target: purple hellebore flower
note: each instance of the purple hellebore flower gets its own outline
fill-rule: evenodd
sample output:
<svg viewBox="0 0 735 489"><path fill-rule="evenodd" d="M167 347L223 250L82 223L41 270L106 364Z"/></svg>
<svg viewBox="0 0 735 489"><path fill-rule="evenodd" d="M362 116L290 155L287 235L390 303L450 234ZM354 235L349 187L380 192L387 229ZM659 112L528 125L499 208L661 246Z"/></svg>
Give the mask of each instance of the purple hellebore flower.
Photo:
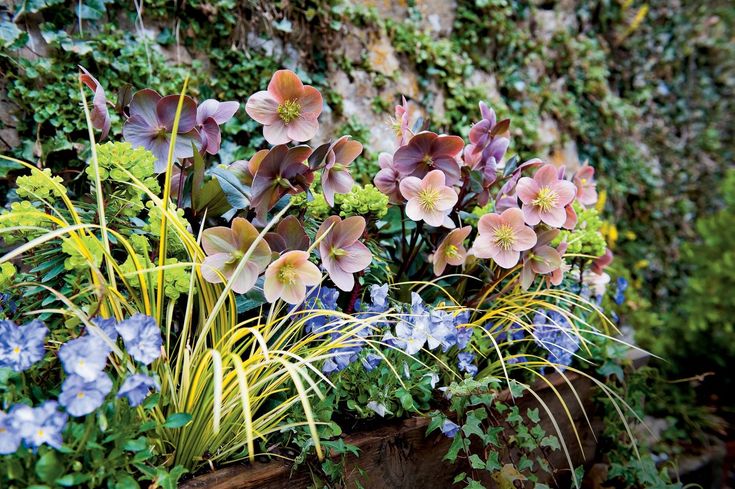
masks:
<svg viewBox="0 0 735 489"><path fill-rule="evenodd" d="M116 397L120 398L124 397L128 400L130 405L134 407L141 404L152 390L159 390L160 387L157 381L148 375L138 373L127 377L121 386Z"/></svg>
<svg viewBox="0 0 735 489"><path fill-rule="evenodd" d="M405 200L401 194L399 186L401 179L401 174L395 167L393 163L393 156L388 153L380 153L378 161L380 168L374 179L375 187L390 198L390 202L394 204L402 204Z"/></svg>
<svg viewBox="0 0 735 489"><path fill-rule="evenodd" d="M8 320L1 320L0 325L0 367L7 367L17 372L21 372L27 370L34 364L42 359L45 354L45 338L48 333L48 328L39 320L34 320L24 325L19 326Z"/></svg>
<svg viewBox="0 0 735 489"><path fill-rule="evenodd" d="M517 194L522 202L523 215L526 223L530 225L536 225L542 222L552 227L560 227L564 225L567 219L565 207L575 199L576 189L573 183L559 178L558 170L551 163L542 167L534 174L533 178L524 177L519 180L516 189Z"/></svg>
<svg viewBox="0 0 735 489"><path fill-rule="evenodd" d="M425 131L417 134L404 146L400 147L395 153L393 159L393 164L402 176L411 176L421 178L434 170L440 170L444 173L447 185L452 186L459 182L461 173L459 164L457 159L464 148L464 142L459 136L439 135L432 132Z"/></svg>
<svg viewBox="0 0 735 489"><path fill-rule="evenodd" d="M280 221L276 227L275 233L272 231L265 234L264 238L274 253L280 253L291 250L298 250L307 251L311 242L302 224L296 216L290 215Z"/></svg>
<svg viewBox="0 0 735 489"><path fill-rule="evenodd" d="M246 105L246 111L251 118L264 125L263 134L268 143L274 145L285 144L291 141L303 142L312 139L319 128L318 117L322 113L323 101L320 92L312 86L304 85L296 74L288 70L278 70L271 79L266 91L259 91L248 98Z"/></svg>
<svg viewBox="0 0 735 489"><path fill-rule="evenodd" d="M83 67L79 66L80 70L83 72L80 76L80 80L89 88L94 92L93 104L90 113L90 117L93 127L102 131L100 140L105 139L109 133L111 123L111 119L109 114L105 92L98 80L94 77Z"/></svg>
<svg viewBox="0 0 735 489"><path fill-rule="evenodd" d="M221 142L221 135L220 126L224 124L233 117L239 108L239 102L233 101L222 102L212 99L208 99L203 102L197 107L196 122L200 134L202 145L201 151L214 155L219 151Z"/></svg>
<svg viewBox="0 0 735 489"><path fill-rule="evenodd" d="M123 135L125 140L137 147L142 147L152 152L156 159L154 171L159 174L166 170L169 148L171 141L174 122L179 101L179 95L171 95L163 97L155 91L150 89L143 89L134 94L129 106L130 116L123 126ZM178 125L173 157L181 159L193 157L192 145L201 146L201 139L196 128L197 120L197 107L195 101L190 97L184 96L181 114Z"/></svg>
<svg viewBox="0 0 735 489"><path fill-rule="evenodd" d="M517 208L506 209L502 214L494 213L483 215L478 222L478 235L472 247L473 254L479 258L490 258L503 268L509 269L515 266L520 258L520 252L530 249L536 244L537 238L535 232L524 223L524 217L521 210Z"/></svg>
<svg viewBox="0 0 735 489"><path fill-rule="evenodd" d="M402 96L402 103L395 106L395 118L390 118L391 126L396 135L398 147L406 144L411 133L409 129L409 118L408 105L405 96Z"/></svg>
<svg viewBox="0 0 735 489"><path fill-rule="evenodd" d="M107 374L103 373L96 378L90 381L86 380L78 375L72 375L66 378L62 386L62 390L59 396L59 401L61 405L65 407L66 411L73 416L77 417L86 415L94 411L102 405L107 395L112 390L112 382Z"/></svg>
<svg viewBox="0 0 735 489"><path fill-rule="evenodd" d="M116 328L123 340L125 346L129 354L136 360L146 365L148 365L161 356L162 338L160 329L154 318L140 313L138 313L117 324Z"/></svg>
<svg viewBox="0 0 735 489"><path fill-rule="evenodd" d="M338 216L331 216L324 220L317 233L317 239L326 233L329 233L319 242L319 252L322 259L322 264L337 287L344 291L351 291L354 286L354 274L363 270L369 266L372 260L372 255L368 248L358 240L362 235L366 227L365 219L361 216L352 216L343 220Z"/></svg>
<svg viewBox="0 0 735 489"><path fill-rule="evenodd" d="M327 162L322 173L321 180L322 189L325 199L330 206L334 206L334 193L343 194L349 193L355 183L349 171L348 166L362 153L363 145L357 141L350 140L350 136L343 136L336 141L330 148L326 157Z"/></svg>

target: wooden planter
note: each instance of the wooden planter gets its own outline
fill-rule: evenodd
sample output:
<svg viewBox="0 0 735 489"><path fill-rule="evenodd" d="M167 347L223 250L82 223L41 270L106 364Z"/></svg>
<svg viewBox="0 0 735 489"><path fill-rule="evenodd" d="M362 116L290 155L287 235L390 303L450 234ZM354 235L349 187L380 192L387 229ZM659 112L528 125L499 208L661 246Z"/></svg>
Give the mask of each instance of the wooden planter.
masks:
<svg viewBox="0 0 735 489"><path fill-rule="evenodd" d="M357 487L356 480L366 489L450 489L455 475L466 468L459 462L454 466L442 460L452 441L438 432L425 436L429 417L416 417L395 422L368 432L358 432L345 437L345 442L360 448L359 457L347 456L345 466L348 487ZM558 374L548 378L570 411L572 421L566 414L556 393L543 381L534 385L534 391L549 407L554 415L575 467L593 458L596 446L596 432L600 427L594 425L591 431L582 410L592 411L593 384L589 379L574 375L567 376L582 405L566 382ZM308 469L292 470L292 464L280 461L266 463L236 464L196 477L183 485L183 489L305 489L312 484L312 477ZM523 414L529 408L539 408L542 425L548 434L556 434L550 419L534 396L526 394L514 401ZM556 479L569 481L568 463L562 451L554 451L549 458L551 465L557 468ZM551 478L544 474L538 474L542 482L552 484ZM488 476L482 480L488 488L496 485ZM508 391L500 394L505 402L512 403ZM573 427L575 427L581 439L583 450L579 446Z"/></svg>

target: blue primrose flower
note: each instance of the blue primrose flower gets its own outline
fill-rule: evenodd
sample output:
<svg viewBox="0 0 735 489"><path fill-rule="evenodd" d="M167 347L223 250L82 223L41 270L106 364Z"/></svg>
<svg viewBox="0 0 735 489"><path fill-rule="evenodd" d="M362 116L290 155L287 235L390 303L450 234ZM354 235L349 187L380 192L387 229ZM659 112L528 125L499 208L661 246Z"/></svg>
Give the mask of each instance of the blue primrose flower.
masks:
<svg viewBox="0 0 735 489"><path fill-rule="evenodd" d="M22 440L22 437L18 429L16 420L14 415L6 412L0 411L0 455L5 455L15 453L19 447Z"/></svg>
<svg viewBox="0 0 735 489"><path fill-rule="evenodd" d="M459 425L448 419L445 419L440 428L442 433L449 438L454 438L459 430Z"/></svg>
<svg viewBox="0 0 735 489"><path fill-rule="evenodd" d="M45 339L49 329L39 320L34 320L24 325L20 326L8 320L1 320L0 325L0 367L7 367L17 372L21 372L27 370L34 364L42 359L45 354Z"/></svg>
<svg viewBox="0 0 735 489"><path fill-rule="evenodd" d="M388 305L387 298L389 291L389 286L387 283L382 285L372 285L370 288L370 297L371 301L370 312L383 312L388 309Z"/></svg>
<svg viewBox="0 0 735 489"><path fill-rule="evenodd" d="M160 387L157 381L148 375L142 374L134 374L126 378L119 390L117 395L120 399L122 397L128 399L130 405L134 407L140 405L148 395L152 389L158 391Z"/></svg>
<svg viewBox="0 0 735 489"><path fill-rule="evenodd" d="M534 328L535 342L540 346L549 352L549 360L555 363L560 370L563 370L572 363L574 353L579 349L580 339L574 331L566 317L555 311L546 312L545 310L539 310L534 318Z"/></svg>
<svg viewBox="0 0 735 489"><path fill-rule="evenodd" d="M303 306L303 310L316 310L320 309L334 311L337 309L337 301L339 297L339 290L332 288L324 286L312 289L309 295L305 300ZM306 333L311 332L318 333L327 330L326 325L334 320L333 316L325 315L321 315L309 319L304 324Z"/></svg>
<svg viewBox="0 0 735 489"><path fill-rule="evenodd" d="M65 372L70 375L78 376L88 382L98 378L106 365L107 357L110 352L109 346L103 340L96 336L86 335L75 339L68 341L60 347L58 355Z"/></svg>
<svg viewBox="0 0 735 489"><path fill-rule="evenodd" d="M59 401L61 405L65 407L66 411L73 416L77 417L86 415L92 412L102 405L107 395L112 390L112 382L107 374L103 373L95 379L91 381L87 381L83 377L76 375L71 375L67 377L62 386L62 390L59 396Z"/></svg>
<svg viewBox="0 0 735 489"><path fill-rule="evenodd" d="M63 443L62 434L69 415L58 410L58 403L54 401L47 401L35 408L22 404L14 405L9 414L15 418L15 425L25 445L35 450L43 444L59 449Z"/></svg>
<svg viewBox="0 0 735 489"><path fill-rule="evenodd" d="M108 338L104 338L90 328L86 328L88 334L92 336L99 337L109 349L109 345L106 340L108 339L114 343L118 338L118 333L116 329L117 321L113 318L102 318L98 316L92 319L92 323L100 329L101 331Z"/></svg>
<svg viewBox="0 0 735 489"><path fill-rule="evenodd" d="M153 317L138 313L117 324L116 328L122 338L128 353L136 360L146 365L148 365L161 356L162 341L161 330Z"/></svg>
<svg viewBox="0 0 735 489"><path fill-rule="evenodd" d="M458 355L458 369L469 374L474 377L478 371L478 367L471 362L474 360L474 354L470 352L460 352Z"/></svg>

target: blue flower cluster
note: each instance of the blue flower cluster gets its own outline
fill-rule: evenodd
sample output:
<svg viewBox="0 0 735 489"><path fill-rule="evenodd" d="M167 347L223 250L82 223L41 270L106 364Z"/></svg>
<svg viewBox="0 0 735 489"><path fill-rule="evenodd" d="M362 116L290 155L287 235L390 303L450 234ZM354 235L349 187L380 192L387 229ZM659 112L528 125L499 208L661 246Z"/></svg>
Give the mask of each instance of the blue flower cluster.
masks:
<svg viewBox="0 0 735 489"><path fill-rule="evenodd" d="M627 280L623 277L618 277L616 281L616 292L614 298L615 303L618 305L622 305L625 300L625 292L629 285Z"/></svg>
<svg viewBox="0 0 735 489"><path fill-rule="evenodd" d="M540 346L549 352L549 360L555 363L562 370L571 364L575 352L579 349L580 339L572 328L567 318L563 315L556 311L538 310L534 318L534 330L535 342Z"/></svg>
<svg viewBox="0 0 735 489"><path fill-rule="evenodd" d="M105 371L108 356L112 351L118 336L122 338L126 349L133 359L147 366L161 355L162 339L160 329L153 318L142 314L137 314L118 323L113 319L93 318L94 327L88 329L86 334L68 341L59 348L58 356L66 375L58 401L47 401L35 408L24 404L16 404L7 413L0 410L0 454L14 453L22 443L34 450L44 443L59 449L62 444L62 433L69 415L77 417L91 413L101 406L112 389L113 382ZM45 351L45 338L49 331L42 322L36 320L20 327L9 321L0 321L0 367L7 367L19 372L24 371L43 358ZM116 396L128 399L131 406L136 406L143 402L152 389L159 389L158 382L147 374L137 373L126 378Z"/></svg>

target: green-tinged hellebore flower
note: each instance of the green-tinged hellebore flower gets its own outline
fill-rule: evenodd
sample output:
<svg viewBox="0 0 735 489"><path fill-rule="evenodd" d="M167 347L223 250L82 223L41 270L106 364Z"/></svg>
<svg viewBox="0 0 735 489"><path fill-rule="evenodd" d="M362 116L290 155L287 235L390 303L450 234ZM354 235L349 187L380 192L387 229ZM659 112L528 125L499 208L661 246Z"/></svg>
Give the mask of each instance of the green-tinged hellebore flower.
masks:
<svg viewBox="0 0 735 489"><path fill-rule="evenodd" d="M255 284L259 275L264 271L271 258L271 250L266 240L260 240L255 246L245 265L237 275L233 276L240 262L260 234L250 222L243 218L234 218L230 228L219 226L205 229L202 234L202 245L207 255L201 267L201 272L204 279L211 283L221 283L226 280L232 281L232 290L238 293L244 293L251 289Z"/></svg>
<svg viewBox="0 0 735 489"><path fill-rule="evenodd" d="M321 273L316 265L310 262L308 252L299 250L293 250L286 253L269 265L265 273L264 294L267 301L272 303L279 299L293 305L298 305L304 301L306 294L306 287L318 285L322 278Z"/></svg>
<svg viewBox="0 0 735 489"><path fill-rule="evenodd" d="M319 250L324 267L327 271L331 280L343 291L351 291L354 286L354 274L363 270L368 267L372 260L372 254L364 244L358 241L365 229L366 224L364 218L360 216L352 216L343 220L337 216L330 216L321 225L317 234L317 239L326 233L325 237L319 242Z"/></svg>

